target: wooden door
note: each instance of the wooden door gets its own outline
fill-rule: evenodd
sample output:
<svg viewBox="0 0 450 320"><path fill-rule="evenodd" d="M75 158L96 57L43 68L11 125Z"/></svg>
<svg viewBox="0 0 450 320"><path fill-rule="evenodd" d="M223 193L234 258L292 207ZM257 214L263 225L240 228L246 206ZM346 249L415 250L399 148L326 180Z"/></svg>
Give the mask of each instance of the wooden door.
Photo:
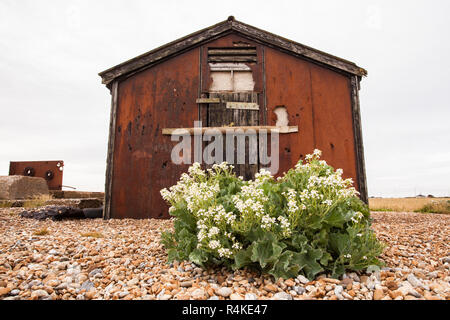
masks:
<svg viewBox="0 0 450 320"><path fill-rule="evenodd" d="M248 126L259 126L259 115L258 102L258 94L254 92L210 92L208 98L219 98L221 102L218 104L210 104L207 111L207 127L214 127L231 126L233 127ZM258 135L252 139L245 137L245 164L237 164L238 152L243 152L243 150L238 150L237 136L234 137L234 163L229 162L235 167L234 170L237 176L241 176L246 180L254 179L255 174L259 169L258 140ZM224 162L226 159L226 138L224 135ZM250 154L254 155L253 160L256 156L256 162L251 160Z"/></svg>

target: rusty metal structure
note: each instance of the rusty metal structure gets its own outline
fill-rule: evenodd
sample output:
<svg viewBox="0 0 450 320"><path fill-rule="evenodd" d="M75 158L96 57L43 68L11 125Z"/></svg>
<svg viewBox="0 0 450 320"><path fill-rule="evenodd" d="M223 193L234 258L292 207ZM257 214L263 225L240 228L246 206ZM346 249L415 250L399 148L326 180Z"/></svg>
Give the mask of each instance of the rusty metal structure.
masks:
<svg viewBox="0 0 450 320"><path fill-rule="evenodd" d="M55 160L51 161L11 161L9 169L9 175L19 175L36 177L40 177L45 179L47 183L49 190L62 190L63 175L64 161L60 160Z"/></svg>
<svg viewBox="0 0 450 320"><path fill-rule="evenodd" d="M232 124L236 126L277 126L277 114L281 109L286 115L289 128L279 139L280 174L288 170L316 148L322 150L324 159L335 168L343 168L345 178L352 177L363 201L367 201L367 191L358 94L361 77L368 73L353 63L251 26L229 17L227 20L174 41L100 73L103 82L111 92L112 97L106 178L104 218L169 218L168 208L160 195L161 189L175 184L188 165L176 165L171 162L171 150L176 143L162 132L168 128L191 128L195 120L202 120L206 126L215 127ZM249 165L242 170L247 178L251 177L257 167Z"/></svg>

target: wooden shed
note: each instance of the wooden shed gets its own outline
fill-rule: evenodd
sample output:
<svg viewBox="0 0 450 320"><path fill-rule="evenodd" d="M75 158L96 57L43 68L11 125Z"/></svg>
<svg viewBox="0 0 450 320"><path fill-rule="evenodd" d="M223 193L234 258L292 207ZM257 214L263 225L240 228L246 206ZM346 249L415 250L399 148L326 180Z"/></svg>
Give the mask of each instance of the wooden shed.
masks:
<svg viewBox="0 0 450 320"><path fill-rule="evenodd" d="M176 164L171 161L171 152L176 142L162 132L171 128L192 128L195 121L201 120L204 127L240 126L265 127L279 127L277 109L288 114L283 124L287 129L279 137L279 175L288 170L316 148L322 150L324 159L335 168L343 168L345 178L352 178L362 200L367 202L367 192L358 94L361 77L367 75L366 71L353 63L243 23L230 16L227 20L179 39L127 61L100 73L103 82L110 90L112 97L105 191L104 218L169 218L168 209L160 194L161 189L175 184L182 173L188 169L189 164ZM247 179L256 168L252 165L241 170Z"/></svg>

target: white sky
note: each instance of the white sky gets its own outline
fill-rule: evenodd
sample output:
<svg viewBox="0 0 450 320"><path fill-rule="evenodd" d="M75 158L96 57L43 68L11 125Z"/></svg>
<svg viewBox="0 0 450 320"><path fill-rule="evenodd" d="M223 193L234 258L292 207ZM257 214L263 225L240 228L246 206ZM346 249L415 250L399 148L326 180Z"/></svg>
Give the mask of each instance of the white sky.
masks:
<svg viewBox="0 0 450 320"><path fill-rule="evenodd" d="M369 76L361 81L360 99L369 196L410 196L418 194L450 195L450 86L449 1L240 1L100 1L52 1L0 0L0 175L8 175L9 161L34 160L65 160L64 184L88 191L103 191L105 172L110 103L109 91L102 85L97 73L173 40L226 19L230 15L243 22L354 62L368 70Z"/></svg>

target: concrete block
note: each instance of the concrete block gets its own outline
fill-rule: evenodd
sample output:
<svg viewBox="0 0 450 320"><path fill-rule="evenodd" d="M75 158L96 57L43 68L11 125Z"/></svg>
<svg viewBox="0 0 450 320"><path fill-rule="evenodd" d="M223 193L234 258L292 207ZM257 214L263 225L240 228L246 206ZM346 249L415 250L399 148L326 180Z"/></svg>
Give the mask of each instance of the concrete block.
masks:
<svg viewBox="0 0 450 320"><path fill-rule="evenodd" d="M38 197L42 195L49 195L49 190L47 184L44 178L24 176L13 175L11 176L0 176L0 199L12 200L17 199L30 199Z"/></svg>

